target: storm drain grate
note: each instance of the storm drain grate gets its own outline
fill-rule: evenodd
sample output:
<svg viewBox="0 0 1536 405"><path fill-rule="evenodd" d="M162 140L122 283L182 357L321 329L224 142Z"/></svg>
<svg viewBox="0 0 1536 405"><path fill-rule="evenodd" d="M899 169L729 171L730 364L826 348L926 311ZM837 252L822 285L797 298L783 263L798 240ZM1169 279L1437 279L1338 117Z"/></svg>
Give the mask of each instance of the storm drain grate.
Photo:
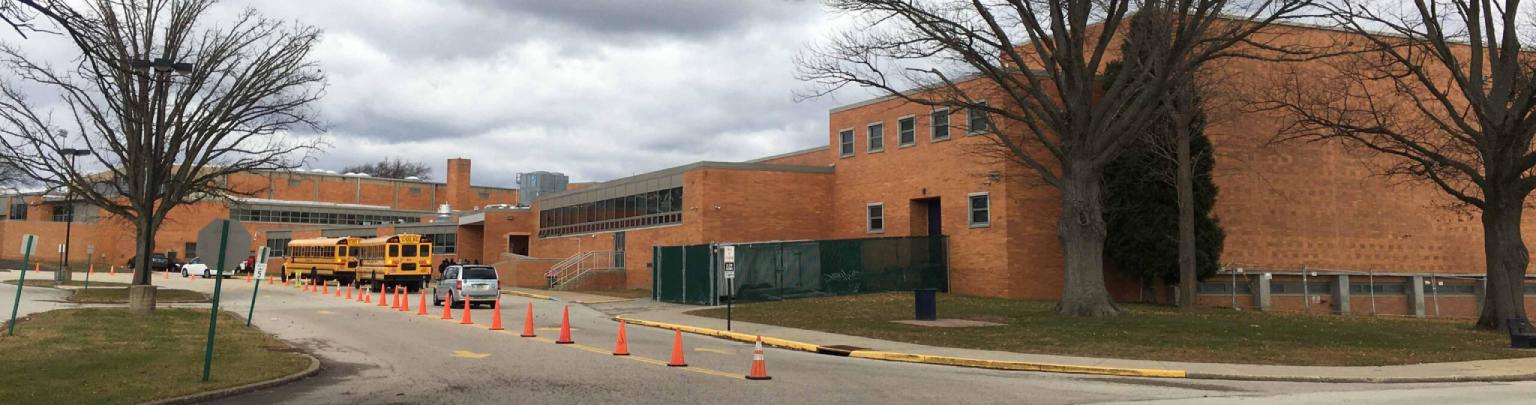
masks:
<svg viewBox="0 0 1536 405"><path fill-rule="evenodd" d="M831 345L829 346L821 346L817 347L817 353L848 357L851 352L861 350L869 350L868 348L846 345Z"/></svg>

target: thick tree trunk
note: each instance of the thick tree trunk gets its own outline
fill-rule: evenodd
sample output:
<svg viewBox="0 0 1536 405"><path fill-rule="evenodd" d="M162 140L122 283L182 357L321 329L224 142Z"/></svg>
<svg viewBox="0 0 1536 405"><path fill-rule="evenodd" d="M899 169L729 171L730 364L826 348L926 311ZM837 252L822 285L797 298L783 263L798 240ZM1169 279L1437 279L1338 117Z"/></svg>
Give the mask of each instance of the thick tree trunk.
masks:
<svg viewBox="0 0 1536 405"><path fill-rule="evenodd" d="M134 270L133 285L151 285L153 279L151 258L154 251L154 240L155 228L151 219L146 215L141 214L139 219L135 221L136 238L135 243Z"/></svg>
<svg viewBox="0 0 1536 405"><path fill-rule="evenodd" d="M1061 315L1091 317L1105 317L1118 315L1120 311L1108 294L1104 280L1103 252L1107 229L1102 213L1102 193L1103 189L1100 172L1095 169L1067 168L1062 179L1062 210L1058 225L1058 236L1061 242L1065 263L1064 286L1056 311Z"/></svg>
<svg viewBox="0 0 1536 405"><path fill-rule="evenodd" d="M1524 320L1528 319L1525 311L1523 282L1529 261L1529 254L1520 232L1520 226L1523 214L1522 198L1494 199L1498 194L1490 194L1482 214L1487 277L1483 310L1476 325L1481 328L1504 330L1508 321L1512 319ZM1515 200L1507 202L1498 200Z"/></svg>
<svg viewBox="0 0 1536 405"><path fill-rule="evenodd" d="M1180 291L1178 306L1185 310L1192 310L1195 305L1197 288L1196 246L1192 164L1189 128L1184 118L1180 115L1177 119L1176 155L1177 175L1176 181L1178 212L1178 247L1179 287Z"/></svg>

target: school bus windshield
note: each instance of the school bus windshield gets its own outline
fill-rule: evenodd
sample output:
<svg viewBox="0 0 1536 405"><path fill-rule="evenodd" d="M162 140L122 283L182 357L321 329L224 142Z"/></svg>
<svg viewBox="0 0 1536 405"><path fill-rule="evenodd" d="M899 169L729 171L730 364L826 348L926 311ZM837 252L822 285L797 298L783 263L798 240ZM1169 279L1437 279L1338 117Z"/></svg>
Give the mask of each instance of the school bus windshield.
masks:
<svg viewBox="0 0 1536 405"><path fill-rule="evenodd" d="M411 244L407 245L402 245L401 247L403 251L400 257L417 257L417 245Z"/></svg>

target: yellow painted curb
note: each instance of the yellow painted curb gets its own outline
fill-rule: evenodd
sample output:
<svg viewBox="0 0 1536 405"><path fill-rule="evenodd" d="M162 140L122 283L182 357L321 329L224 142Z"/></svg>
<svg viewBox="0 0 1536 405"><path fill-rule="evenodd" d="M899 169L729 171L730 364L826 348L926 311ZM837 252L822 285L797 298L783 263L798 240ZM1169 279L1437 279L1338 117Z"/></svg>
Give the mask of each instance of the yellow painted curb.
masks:
<svg viewBox="0 0 1536 405"><path fill-rule="evenodd" d="M1124 368L1070 365L1013 361L992 360L865 350L850 351L848 356L867 359L978 368L1023 371L1163 378L1187 378L1186 370ZM756 342L758 335L749 334L676 324L628 318L617 316L613 319L631 324L666 329L673 329L688 333L716 337L748 343ZM762 337L763 345L814 353L818 353L820 345L769 337Z"/></svg>
<svg viewBox="0 0 1536 405"><path fill-rule="evenodd" d="M514 290L507 290L505 293L519 296L536 299L547 300L554 300L553 297L537 294L532 293L528 293Z"/></svg>

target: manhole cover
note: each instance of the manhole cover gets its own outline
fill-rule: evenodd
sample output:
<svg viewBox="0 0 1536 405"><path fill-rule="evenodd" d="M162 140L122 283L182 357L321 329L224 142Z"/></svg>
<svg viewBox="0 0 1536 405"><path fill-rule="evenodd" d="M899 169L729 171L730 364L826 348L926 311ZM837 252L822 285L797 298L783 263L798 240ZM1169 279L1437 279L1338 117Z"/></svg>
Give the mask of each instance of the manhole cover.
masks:
<svg viewBox="0 0 1536 405"><path fill-rule="evenodd" d="M832 345L828 346L819 346L816 351L821 354L827 354L839 356L848 356L851 352L861 350L869 350L866 348L848 345Z"/></svg>

